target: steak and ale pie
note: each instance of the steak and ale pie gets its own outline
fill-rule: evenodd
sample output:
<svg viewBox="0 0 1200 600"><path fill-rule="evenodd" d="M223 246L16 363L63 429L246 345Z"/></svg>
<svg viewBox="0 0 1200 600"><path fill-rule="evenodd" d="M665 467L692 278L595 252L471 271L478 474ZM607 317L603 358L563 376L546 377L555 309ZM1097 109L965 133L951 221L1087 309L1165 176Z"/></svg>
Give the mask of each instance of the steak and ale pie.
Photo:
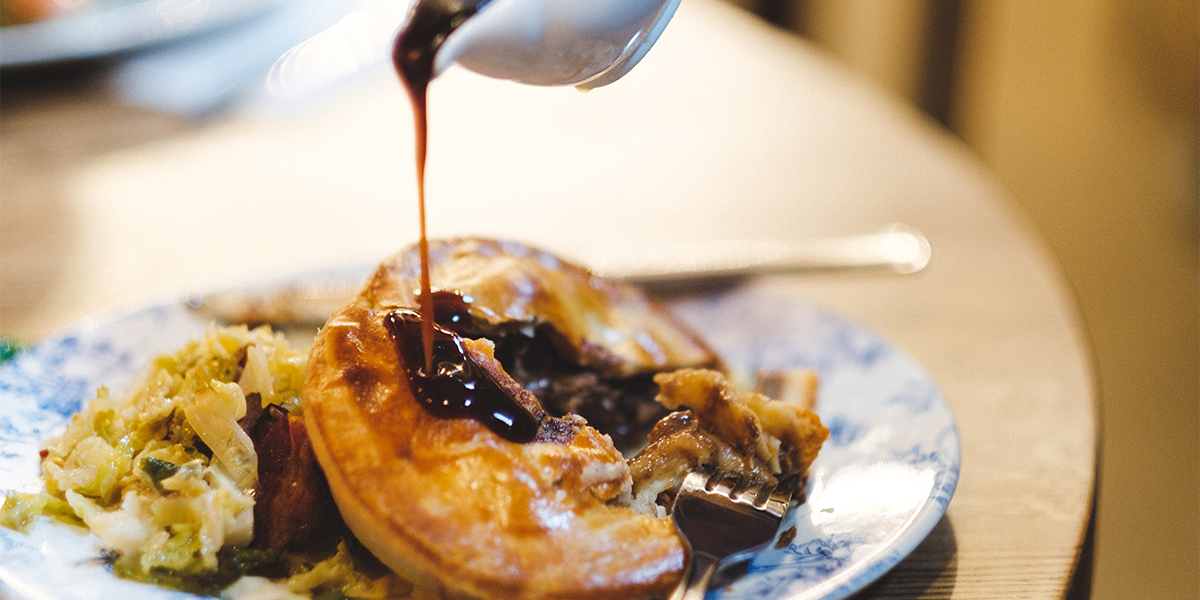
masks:
<svg viewBox="0 0 1200 600"><path fill-rule="evenodd" d="M693 468L719 468L802 490L805 474L828 434L815 415L799 405L732 388L715 353L669 313L626 283L599 277L543 252L517 244L484 240L431 242L430 261L435 329L431 347L425 348L419 299L420 258L414 247L381 263L357 298L331 317L312 347L304 393L305 420L314 451L343 519L363 546L418 589L452 597L509 598L634 598L667 596L682 575L686 550L667 514L684 475Z"/></svg>

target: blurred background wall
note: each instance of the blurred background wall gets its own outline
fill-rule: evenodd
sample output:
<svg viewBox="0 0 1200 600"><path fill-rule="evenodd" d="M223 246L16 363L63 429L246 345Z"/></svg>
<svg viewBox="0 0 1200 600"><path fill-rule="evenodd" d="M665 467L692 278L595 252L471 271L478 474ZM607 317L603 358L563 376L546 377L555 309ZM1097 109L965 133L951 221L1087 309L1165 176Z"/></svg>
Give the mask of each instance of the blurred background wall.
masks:
<svg viewBox="0 0 1200 600"><path fill-rule="evenodd" d="M1100 396L1102 443L1092 598L1099 600L1200 598L1200 304L1198 199L1200 56L1200 11L1196 0L731 0L807 37L884 88L920 107L963 139L1003 183L1058 258L1091 338Z"/></svg>

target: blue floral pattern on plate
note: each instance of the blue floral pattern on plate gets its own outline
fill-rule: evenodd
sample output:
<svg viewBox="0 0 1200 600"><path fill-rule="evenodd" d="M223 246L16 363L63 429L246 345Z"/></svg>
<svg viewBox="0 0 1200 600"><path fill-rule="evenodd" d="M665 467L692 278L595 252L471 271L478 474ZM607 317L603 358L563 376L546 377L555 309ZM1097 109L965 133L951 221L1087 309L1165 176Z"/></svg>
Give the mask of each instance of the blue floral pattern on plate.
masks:
<svg viewBox="0 0 1200 600"><path fill-rule="evenodd" d="M708 594L711 600L840 599L858 591L891 569L931 531L945 511L957 483L960 458L959 438L949 406L929 375L915 360L867 329L786 291L754 285L672 303L679 315L706 337L730 365L746 370L810 367L821 374L817 411L832 433L810 473L807 502L794 508L780 528L792 536L790 542L761 552L750 564L745 575ZM57 433L101 384L121 391L154 355L177 348L208 326L181 303L163 303L130 312L97 317L37 344L0 368L0 490L39 490L38 452L45 438ZM30 536L0 528L0 596L61 599L124 598L128 600L186 598L185 594L115 579L98 561L96 539L82 530L43 521ZM299 277L301 283L327 274Z"/></svg>

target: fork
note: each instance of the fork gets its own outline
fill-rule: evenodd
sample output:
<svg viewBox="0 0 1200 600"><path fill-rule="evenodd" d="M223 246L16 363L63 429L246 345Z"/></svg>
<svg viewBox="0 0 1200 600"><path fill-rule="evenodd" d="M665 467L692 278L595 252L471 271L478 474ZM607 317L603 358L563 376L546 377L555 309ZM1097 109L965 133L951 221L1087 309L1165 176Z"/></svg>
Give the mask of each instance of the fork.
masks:
<svg viewBox="0 0 1200 600"><path fill-rule="evenodd" d="M702 600L711 578L721 563L746 558L766 546L774 538L779 525L788 510L792 492L759 483L745 483L739 474L710 473L694 470L685 477L673 505L672 517L690 548L690 563L670 600Z"/></svg>

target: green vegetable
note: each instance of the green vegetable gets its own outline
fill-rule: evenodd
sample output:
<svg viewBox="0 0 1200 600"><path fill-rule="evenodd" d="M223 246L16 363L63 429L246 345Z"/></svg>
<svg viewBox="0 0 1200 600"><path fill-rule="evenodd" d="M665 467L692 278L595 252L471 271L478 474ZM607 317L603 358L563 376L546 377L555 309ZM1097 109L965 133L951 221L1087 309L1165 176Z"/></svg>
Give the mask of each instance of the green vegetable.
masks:
<svg viewBox="0 0 1200 600"><path fill-rule="evenodd" d="M68 524L78 526L85 526L84 522L74 511L70 504L65 500L46 494L46 503L42 510L42 514L53 518Z"/></svg>
<svg viewBox="0 0 1200 600"><path fill-rule="evenodd" d="M160 484L163 480L175 475L179 470L179 466L173 463L151 456L146 456L141 463L141 469L153 480L156 485Z"/></svg>
<svg viewBox="0 0 1200 600"><path fill-rule="evenodd" d="M10 491L6 494L3 504L0 508L0 524L11 529L27 534L32 530L46 503L48 495L40 493L25 493Z"/></svg>
<svg viewBox="0 0 1200 600"><path fill-rule="evenodd" d="M280 553L273 551L234 547L226 547L217 552L217 566L210 570L191 568L177 569L155 566L145 571L140 560L126 557L117 558L113 564L113 570L118 576L132 580L141 581L200 595L219 596L221 591L248 573L277 566L281 559Z"/></svg>

